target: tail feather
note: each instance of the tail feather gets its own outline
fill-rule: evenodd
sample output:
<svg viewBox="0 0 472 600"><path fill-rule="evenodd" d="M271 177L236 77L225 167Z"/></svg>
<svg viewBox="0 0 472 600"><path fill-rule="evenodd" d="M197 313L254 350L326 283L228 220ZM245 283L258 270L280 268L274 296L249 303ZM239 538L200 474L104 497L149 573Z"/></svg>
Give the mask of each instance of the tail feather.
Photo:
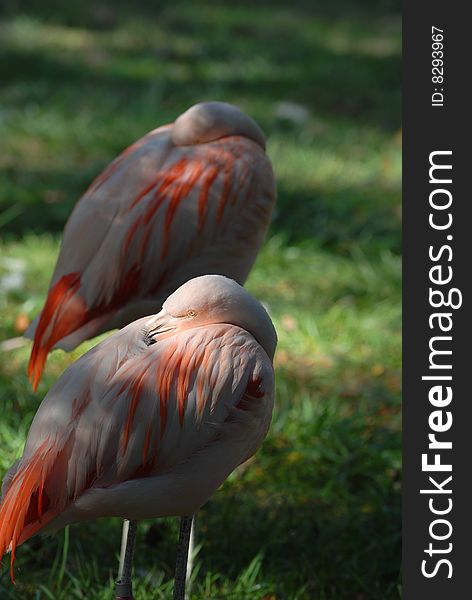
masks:
<svg viewBox="0 0 472 600"><path fill-rule="evenodd" d="M61 277L50 290L44 307L35 331L33 345L28 366L28 376L35 391L41 378L48 354L57 342L83 325L87 319L87 309L84 301L76 293L80 286L81 279L79 273L71 273Z"/></svg>
<svg viewBox="0 0 472 600"><path fill-rule="evenodd" d="M14 584L14 574L13 569L16 547L28 539L43 527L59 513L59 507L48 507L43 498L44 490L44 484L52 466L56 453L51 451L47 438L38 448L30 460L24 465L20 465L13 477L0 505L0 558L9 550L11 550L10 563L10 576Z"/></svg>

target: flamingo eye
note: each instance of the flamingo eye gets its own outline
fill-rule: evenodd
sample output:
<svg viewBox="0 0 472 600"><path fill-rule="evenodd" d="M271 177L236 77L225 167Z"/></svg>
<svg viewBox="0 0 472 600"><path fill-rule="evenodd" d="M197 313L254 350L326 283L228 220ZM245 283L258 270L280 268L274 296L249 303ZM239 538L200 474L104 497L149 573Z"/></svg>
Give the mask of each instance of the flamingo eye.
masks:
<svg viewBox="0 0 472 600"><path fill-rule="evenodd" d="M194 310L188 310L187 313L187 317L192 317L196 316L196 311Z"/></svg>

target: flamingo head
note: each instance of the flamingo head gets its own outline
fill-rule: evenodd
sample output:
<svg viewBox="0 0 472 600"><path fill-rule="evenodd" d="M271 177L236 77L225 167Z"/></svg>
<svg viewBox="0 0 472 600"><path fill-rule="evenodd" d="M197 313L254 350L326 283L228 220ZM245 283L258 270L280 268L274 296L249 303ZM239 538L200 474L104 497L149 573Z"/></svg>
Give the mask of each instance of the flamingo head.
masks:
<svg viewBox="0 0 472 600"><path fill-rule="evenodd" d="M269 358L273 358L277 341L276 331L268 314L262 305L241 286L233 280L220 275L204 275L190 280L181 286L165 300L161 311L147 321L148 337L151 344L158 335L169 332L179 332L184 330L211 324L228 324L237 326L249 332L265 350Z"/></svg>

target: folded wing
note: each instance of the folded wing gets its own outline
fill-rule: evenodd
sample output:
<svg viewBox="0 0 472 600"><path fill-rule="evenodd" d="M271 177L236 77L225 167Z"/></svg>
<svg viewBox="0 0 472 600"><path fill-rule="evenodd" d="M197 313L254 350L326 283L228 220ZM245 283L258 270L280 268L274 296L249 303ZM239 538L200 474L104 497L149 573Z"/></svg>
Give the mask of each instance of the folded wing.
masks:
<svg viewBox="0 0 472 600"><path fill-rule="evenodd" d="M0 507L0 557L10 546L13 562L15 547L39 531L89 489L113 486L120 482L157 475L170 470L223 434L225 422L232 419L235 407L247 412L251 401L273 393L273 374L269 359L251 335L238 327L222 325L191 329L176 336L165 337L155 344L147 347L143 330L146 318L132 324L98 345L70 367L46 396L33 421L23 455L12 473L7 475L3 501ZM267 418L254 439L248 439L241 461L251 455L260 443L268 425Z"/></svg>
<svg viewBox="0 0 472 600"><path fill-rule="evenodd" d="M193 146L175 147L170 140L170 125L153 131L126 150L95 180L76 206L66 225L60 253L42 314L26 335L35 337L27 372L36 390L49 350L66 338L65 347L70 350L84 340L112 327L121 326L140 316L158 310L160 301L181 284L192 277L210 272L221 273L243 282L254 260L268 225L275 196L273 177L269 161L261 148L249 139L236 136ZM135 314L123 320L118 313L132 304ZM152 308L146 301L154 301Z"/></svg>

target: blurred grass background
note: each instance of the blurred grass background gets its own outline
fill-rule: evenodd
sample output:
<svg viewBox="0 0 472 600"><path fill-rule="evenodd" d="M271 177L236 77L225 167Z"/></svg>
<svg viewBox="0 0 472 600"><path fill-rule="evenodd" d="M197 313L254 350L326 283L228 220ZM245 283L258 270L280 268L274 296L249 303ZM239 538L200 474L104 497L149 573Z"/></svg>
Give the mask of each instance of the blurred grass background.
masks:
<svg viewBox="0 0 472 600"><path fill-rule="evenodd" d="M264 128L278 183L279 201L267 242L247 285L267 305L278 329L280 341L276 361L278 397L270 435L256 458L238 470L202 510L198 518L199 552L192 597L273 600L386 600L399 597L400 529L400 168L400 71L401 31L397 2L305 0L225 3L211 0L80 2L2 0L0 12L0 341L20 336L29 319L40 310L56 258L61 230L76 200L91 181L118 152L152 128L171 120L196 101L215 99L236 103ZM122 526L117 518L70 528L70 537L36 538L18 549L16 588L11 587L5 561L0 573L0 598L25 599L110 598ZM0 351L0 475L21 453L27 429L41 398L66 366L96 342L84 344L70 356L56 350L51 357L37 395L32 392L25 375L29 346ZM135 564L136 600L170 598L177 533L176 519L141 524Z"/></svg>

